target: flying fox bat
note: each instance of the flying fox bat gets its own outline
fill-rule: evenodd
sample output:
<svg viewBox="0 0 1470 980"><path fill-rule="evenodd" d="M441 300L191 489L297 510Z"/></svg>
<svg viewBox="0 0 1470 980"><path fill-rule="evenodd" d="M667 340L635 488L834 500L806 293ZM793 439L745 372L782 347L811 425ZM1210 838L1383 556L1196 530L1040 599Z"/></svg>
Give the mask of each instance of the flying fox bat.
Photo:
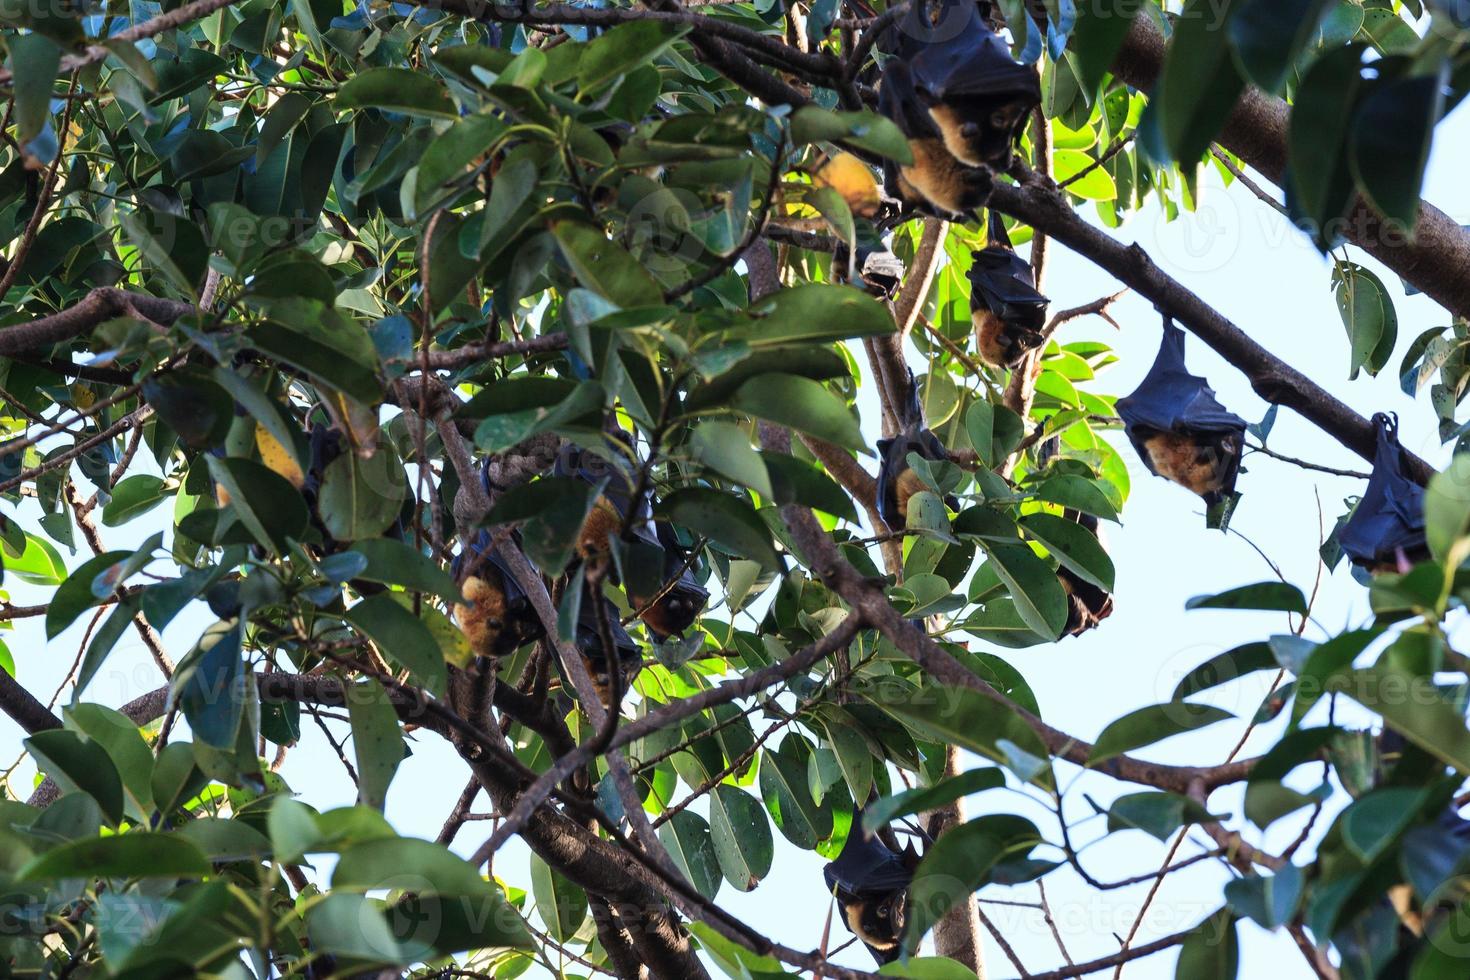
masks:
<svg viewBox="0 0 1470 980"><path fill-rule="evenodd" d="M641 664L641 653L638 645L620 624L616 607L601 593L590 591L584 593L575 630L574 644L581 658L601 703L612 711L615 707L612 695L614 662L617 667L618 686L621 692L625 692ZM601 632L601 620L605 617L598 612L599 605L604 613L616 660L610 657Z"/></svg>
<svg viewBox="0 0 1470 980"><path fill-rule="evenodd" d="M1424 489L1404 475L1404 453L1397 435L1397 419L1387 414L1377 413L1372 420L1377 430L1377 446L1373 470L1366 489L1356 508L1339 532L1339 543L1352 562L1375 574L1386 571L1405 571L1428 555L1425 533Z"/></svg>
<svg viewBox="0 0 1470 980"><path fill-rule="evenodd" d="M919 857L911 847L899 853L875 835L867 836L862 828L860 811L854 814L852 827L842 852L824 868L825 882L837 901L848 929L865 944L880 965L898 960L910 902L909 888Z"/></svg>
<svg viewBox="0 0 1470 980"><path fill-rule="evenodd" d="M980 359L992 366L1014 369L1026 354L1040 345L1049 300L1036 290L1033 271L1029 262L1016 254L999 215L992 211L988 223L988 247L972 254L972 265L968 275L971 285L971 308Z"/></svg>
<svg viewBox="0 0 1470 980"><path fill-rule="evenodd" d="M1214 506L1233 494L1243 451L1246 422L1223 407L1205 380L1189 373L1185 364L1184 333L1166 316L1161 345L1154 364L1137 389L1117 402L1117 410L1124 422L1126 434L1150 471L1185 487Z"/></svg>
<svg viewBox="0 0 1470 980"><path fill-rule="evenodd" d="M1037 71L1014 60L1006 43L985 23L974 0L916 0L886 37L888 51L908 68L918 109L928 116L950 158L965 166L1007 170L1030 112L1041 103L1041 90Z"/></svg>
<svg viewBox="0 0 1470 980"><path fill-rule="evenodd" d="M940 462L948 460L948 453L935 435L925 426L916 383L911 371L908 380L907 398L899 419L900 430L892 439L880 439L877 444L881 462L877 482L877 504L880 515L891 530L901 530L907 526L908 504L913 495L928 488L923 479L909 466L908 455L913 452L925 459ZM951 506L958 507L958 502L950 500Z"/></svg>
<svg viewBox="0 0 1470 980"><path fill-rule="evenodd" d="M633 597L635 606L641 610L641 618L655 639L661 641L667 637L681 634L691 627L708 602L709 593L693 575L688 551L679 542L672 528L662 523L656 526L656 534L665 554L664 575L666 587L650 604L646 599Z"/></svg>
<svg viewBox="0 0 1470 980"><path fill-rule="evenodd" d="M502 656L544 635L544 629L527 596L496 549L489 530L482 530L457 556L452 566L452 572L466 601L454 603L453 616L477 656Z"/></svg>
<svg viewBox="0 0 1470 980"><path fill-rule="evenodd" d="M1068 610L1066 623L1062 632L1062 636L1076 636L1096 627L1113 612L1114 599L1112 595L1092 582L1086 581L1064 566L1058 569L1058 577L1068 600ZM1097 518L1092 515L1069 510L1064 515L1067 519L1076 521L1099 539L1099 544L1104 542Z"/></svg>
<svg viewBox="0 0 1470 980"><path fill-rule="evenodd" d="M911 208L945 219L966 217L984 205L993 185L993 175L985 169L962 164L946 147L942 132L919 98L911 69L900 58L894 58L884 67L879 86L879 111L899 126L906 138L913 160L911 164L884 163L885 192Z"/></svg>
<svg viewBox="0 0 1470 980"><path fill-rule="evenodd" d="M632 533L649 544L659 544L648 527L651 510L651 501L646 491L637 502L633 499L634 487L629 475L604 457L586 449L569 445L557 459L553 469L554 475L577 478L594 485L608 479L585 519L577 538L576 551L585 560L599 559L609 554L610 538L618 536L629 511L633 511ZM620 430L609 434L611 439L619 442L631 451L632 437Z"/></svg>

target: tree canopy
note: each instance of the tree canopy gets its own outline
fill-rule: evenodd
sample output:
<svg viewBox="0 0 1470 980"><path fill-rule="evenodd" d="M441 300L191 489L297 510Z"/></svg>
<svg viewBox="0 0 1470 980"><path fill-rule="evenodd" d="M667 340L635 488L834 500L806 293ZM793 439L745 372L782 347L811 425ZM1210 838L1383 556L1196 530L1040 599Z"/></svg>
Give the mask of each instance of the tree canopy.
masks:
<svg viewBox="0 0 1470 980"><path fill-rule="evenodd" d="M1157 954L1177 956L1179 978L1236 977L1241 919L1293 937L1299 976L1434 980L1465 977L1469 665L1451 630L1470 593L1470 466L1459 406L1469 388L1470 234L1420 195L1436 127L1470 89L1470 6L1458 0L661 0L551 3L210 0L92 5L0 2L6 105L0 128L0 549L4 594L0 706L19 738L0 795L0 974L28 977L513 977L525 972L642 977L1086 976ZM1341 628L1313 621L1317 590L1279 578L1197 598L1193 608L1285 613L1290 629L1194 662L1170 699L1122 714L1091 743L1045 712L1027 679L1026 649L1108 627L1116 578L1105 529L1128 512L1131 473L1168 477L1202 497L1201 536L1229 528L1242 461L1268 445L1281 407L1363 459L1360 495L1329 515L1321 568L1351 563L1372 615ZM1206 178L1245 187L1330 258L1343 347L1309 366L1273 354L1272 324L1235 324L1118 231L1144 207L1191 223ZM1235 873L1176 933L1119 937L1116 953L1028 972L976 902L988 886L1032 887L1048 923L1047 876L1072 872L1100 891L1155 881L1205 859ZM1433 415L1449 461L1441 473L1400 445L1392 416L1338 399L1310 377L1395 374ZM728 907L794 852L826 871L822 905L785 931L758 930ZM1115 302L1128 290L1157 308L1160 358L1128 398L1102 393ZM405 835L383 812L408 770L447 759L460 792L434 841ZM1137 876L1099 881L1078 844L1078 777L1124 786L1086 831L1138 841ZM278 771L298 743L325 745L357 796L329 801ZM1272 406L1244 419L1189 364L1206 346ZM1443 307L1448 325L1404 335L1378 267ZM1081 295L1046 274L1054 250L1073 251L1116 282L1106 295ZM149 652L150 682L122 701L98 681L133 637ZM1218 724L1220 756L1184 766L1154 760L1156 742ZM1261 708L1238 718L1210 701L1225 684L1275 676ZM36 664L75 657L54 697L33 681ZM531 852L529 875L494 862L513 840ZM1257 725L1280 733L1259 756L1240 751ZM188 649L171 650L164 629L198 621ZM1243 813L1221 813L1211 794L1243 788ZM1175 860L1189 832L1215 848Z"/></svg>

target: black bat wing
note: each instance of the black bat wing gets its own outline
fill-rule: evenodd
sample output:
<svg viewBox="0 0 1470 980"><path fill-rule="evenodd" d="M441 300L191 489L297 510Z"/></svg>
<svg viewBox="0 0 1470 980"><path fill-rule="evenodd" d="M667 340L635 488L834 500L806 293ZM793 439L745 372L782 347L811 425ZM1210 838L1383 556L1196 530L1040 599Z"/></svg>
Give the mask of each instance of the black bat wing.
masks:
<svg viewBox="0 0 1470 980"><path fill-rule="evenodd" d="M1339 543L1350 558L1361 565L1393 559L1397 551L1411 552L1425 549L1424 489L1404 476L1403 451L1397 436L1397 423L1389 416L1380 412L1372 418L1378 429L1378 440L1373 471L1363 495L1352 515L1339 532Z"/></svg>
<svg viewBox="0 0 1470 980"><path fill-rule="evenodd" d="M915 87L925 91L937 101L973 95L1019 95L1039 104L1040 87L1036 72L1014 60L1007 45L985 22L973 0L936 0L929 4L914 2L891 34L897 37L889 43L890 49L912 65Z"/></svg>
<svg viewBox="0 0 1470 980"><path fill-rule="evenodd" d="M611 638L620 664L640 658L639 646L621 625L617 610L601 593L584 593L576 627L576 645L581 653L599 667L605 667L607 660L601 634L598 608L599 604L605 607Z"/></svg>
<svg viewBox="0 0 1470 980"><path fill-rule="evenodd" d="M879 112L897 124L906 137L912 139L939 138L941 134L936 124L917 94L911 69L900 56L885 63L879 87Z"/></svg>
<svg viewBox="0 0 1470 980"><path fill-rule="evenodd" d="M884 896L907 887L912 882L912 872L905 864L901 856L890 849L875 837L865 837L860 826L860 815L855 813L852 829L842 851L836 859L825 866L824 877L829 889L853 898Z"/></svg>
<svg viewBox="0 0 1470 980"><path fill-rule="evenodd" d="M1050 300L1035 289L1033 272L1029 263L1007 247L994 245L972 254L972 265L968 275L971 285L971 305L973 310L988 309L1006 324L1032 330L1041 330Z"/></svg>
<svg viewBox="0 0 1470 980"><path fill-rule="evenodd" d="M1130 439L1137 445L1143 436L1138 430L1187 433L1245 433L1246 421L1223 407L1204 378L1189 373L1185 364L1184 333L1171 321L1167 321L1157 357L1149 372L1134 392L1118 401L1117 407Z"/></svg>
<svg viewBox="0 0 1470 980"><path fill-rule="evenodd" d="M944 460L947 455L941 443L928 429L920 427L900 434L891 439L879 440L877 444L881 462L876 484L878 510L885 522L892 528L902 528L905 522L899 510L897 495L897 482L900 475L909 468L907 458L910 453L916 453L925 459Z"/></svg>

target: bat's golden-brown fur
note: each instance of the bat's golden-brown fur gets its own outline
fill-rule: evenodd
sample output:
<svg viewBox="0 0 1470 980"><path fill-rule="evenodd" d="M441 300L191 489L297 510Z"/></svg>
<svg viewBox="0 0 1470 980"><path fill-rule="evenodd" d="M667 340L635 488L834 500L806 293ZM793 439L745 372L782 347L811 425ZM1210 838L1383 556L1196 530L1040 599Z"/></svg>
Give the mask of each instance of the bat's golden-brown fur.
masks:
<svg viewBox="0 0 1470 980"><path fill-rule="evenodd" d="M1156 473L1202 496L1218 491L1223 487L1232 448L1221 439L1204 445L1188 434L1165 432L1150 436L1144 442L1153 468Z"/></svg>
<svg viewBox="0 0 1470 980"><path fill-rule="evenodd" d="M982 361L990 366L1015 369L1029 350L1035 347L1037 343L1028 343L1025 335L1009 328L1002 319L990 310L983 307L971 313L977 339L977 351ZM1035 339L1039 342L1040 334L1034 334Z"/></svg>
<svg viewBox="0 0 1470 980"><path fill-rule="evenodd" d="M609 539L617 534L622 524L622 519L612 504L604 497L600 496L585 519L577 541L577 552L584 560L606 555L609 549Z"/></svg>
<svg viewBox="0 0 1470 980"><path fill-rule="evenodd" d="M1016 98L997 105L991 98L974 98L957 102L939 102L928 107L929 114L941 132L944 144L950 155L960 162L971 167L985 166L1003 168L1008 161L1012 139L1026 103Z"/></svg>
<svg viewBox="0 0 1470 980"><path fill-rule="evenodd" d="M895 482L895 494L898 510L906 526L907 522L909 500L915 494L928 488L927 486L912 468L906 468L898 476Z"/></svg>
<svg viewBox="0 0 1470 980"><path fill-rule="evenodd" d="M982 205L988 196L991 180L986 171L964 167L946 148L942 139L927 138L908 140L914 163L899 168L899 193L911 203L927 202L940 210L957 215L968 214Z"/></svg>
<svg viewBox="0 0 1470 980"><path fill-rule="evenodd" d="M455 620L477 656L492 656L506 621L507 607L503 590L499 585L486 578L470 575L461 584L461 591L470 604L456 603L453 610Z"/></svg>

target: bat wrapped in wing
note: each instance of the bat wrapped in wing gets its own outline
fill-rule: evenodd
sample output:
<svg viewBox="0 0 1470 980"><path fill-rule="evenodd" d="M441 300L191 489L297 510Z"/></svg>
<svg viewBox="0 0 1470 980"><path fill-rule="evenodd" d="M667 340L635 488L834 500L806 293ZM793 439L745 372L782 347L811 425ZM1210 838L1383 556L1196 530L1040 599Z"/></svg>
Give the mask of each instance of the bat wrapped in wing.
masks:
<svg viewBox="0 0 1470 980"><path fill-rule="evenodd" d="M968 275L971 286L971 308L980 359L992 366L1014 369L1026 354L1040 345L1049 302L1048 298L1037 291L1032 266L1014 251L999 213L991 212L988 223L989 244L985 249L972 253L972 265Z"/></svg>
<svg viewBox="0 0 1470 980"><path fill-rule="evenodd" d="M892 439L879 439L877 444L881 465L877 479L877 505L880 515L891 530L901 530L907 526L908 504L913 495L928 488L924 481L910 466L908 456L913 453L924 459L939 462L947 461L949 457L942 443L925 425L916 382L911 372L908 377L907 395L899 419L900 430ZM951 506L958 509L958 502L951 500Z"/></svg>
<svg viewBox="0 0 1470 980"><path fill-rule="evenodd" d="M477 656L503 656L544 635L544 629L528 597L495 547L491 533L482 529L454 560L452 572L465 600L454 604L453 616Z"/></svg>
<svg viewBox="0 0 1470 980"><path fill-rule="evenodd" d="M632 534L647 543L657 546L658 542L650 528L652 507L651 495L645 491L634 501L635 486L633 475L604 456L591 450L568 444L559 454L553 468L554 476L577 478L595 486L602 483L602 489L585 519L577 540L577 553L585 560L604 557L608 554L611 538L618 536L630 509L634 512L631 524ZM632 457L632 437L627 433L616 429L608 434L609 442L619 445L628 455Z"/></svg>
<svg viewBox="0 0 1470 980"><path fill-rule="evenodd" d="M896 56L885 65L879 84L879 111L895 123L905 136L913 159L911 163L899 164L887 159L884 164L884 188L886 193L911 208L944 219L963 219L984 205L993 185L993 175L984 168L967 166L955 158L945 146L943 134L917 95L911 69Z"/></svg>
<svg viewBox="0 0 1470 980"><path fill-rule="evenodd" d="M1154 364L1137 389L1117 402L1117 409L1124 422L1126 434L1150 471L1189 489L1213 507L1233 496L1242 456L1246 422L1223 407L1205 380L1188 372L1185 362L1184 332L1166 316L1161 345Z"/></svg>
<svg viewBox="0 0 1470 980"><path fill-rule="evenodd" d="M664 587L652 602L640 597L631 597L651 635L660 642L670 636L680 635L691 627L708 603L709 593L693 574L691 554L680 542L674 529L660 522L655 529L664 554Z"/></svg>
<svg viewBox="0 0 1470 980"><path fill-rule="evenodd" d="M1375 574L1386 571L1405 571L1428 555L1425 533L1424 489L1405 475L1404 452L1398 438L1397 420L1386 413L1377 413L1372 420L1377 430L1377 445L1373 470L1366 489L1353 513L1338 533L1338 540L1345 554L1356 564Z"/></svg>
<svg viewBox="0 0 1470 980"><path fill-rule="evenodd" d="M837 901L847 928L862 941L880 964L892 963L902 954L901 943L909 911L911 885L918 855L910 848L902 852L895 851L876 835L867 836L861 826L861 811L854 814L852 827L842 852L824 868L825 883Z"/></svg>
<svg viewBox="0 0 1470 980"><path fill-rule="evenodd" d="M625 693L641 665L641 652L638 645L620 624L617 609L602 593L589 589L584 592L575 630L574 643L603 707L613 708L613 669L616 664L619 691ZM604 641L602 631L604 618L612 646L611 652ZM564 678L568 689L573 689L568 679Z"/></svg>
<svg viewBox="0 0 1470 980"><path fill-rule="evenodd" d="M1068 599L1068 614L1061 636L1076 636L1096 627L1113 612L1114 602L1113 595L1093 582L1082 578L1063 565L1058 570L1058 578ZM1095 536L1101 546L1105 544L1097 517L1068 509L1064 514L1065 518L1076 522Z"/></svg>
<svg viewBox="0 0 1470 980"><path fill-rule="evenodd" d="M1041 93L1038 71L1015 61L1006 43L985 23L974 0L916 0L887 36L888 50L910 70L914 96L939 133L947 154L964 166L1006 171L1031 111L1040 105Z"/></svg>

